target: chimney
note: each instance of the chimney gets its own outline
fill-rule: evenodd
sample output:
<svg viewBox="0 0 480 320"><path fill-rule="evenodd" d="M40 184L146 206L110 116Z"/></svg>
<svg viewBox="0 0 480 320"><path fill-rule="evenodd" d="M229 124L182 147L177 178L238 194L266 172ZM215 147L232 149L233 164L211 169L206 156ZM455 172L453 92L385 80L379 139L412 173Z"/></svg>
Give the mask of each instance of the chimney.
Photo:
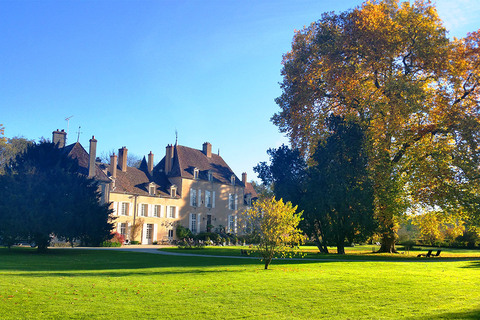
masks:
<svg viewBox="0 0 480 320"><path fill-rule="evenodd" d="M128 150L125 146L118 150L118 162L119 168L122 172L126 172L127 170L127 152Z"/></svg>
<svg viewBox="0 0 480 320"><path fill-rule="evenodd" d="M114 154L110 156L110 170L109 168L112 177L115 179L116 178L117 170L117 156L114 152Z"/></svg>
<svg viewBox="0 0 480 320"><path fill-rule="evenodd" d="M203 153L209 158L211 158L212 152L212 146L209 142L205 142L203 145Z"/></svg>
<svg viewBox="0 0 480 320"><path fill-rule="evenodd" d="M60 131L57 129L56 131L52 132L53 136L52 141L58 148L62 148L65 147L66 141L66 133L63 129Z"/></svg>
<svg viewBox="0 0 480 320"><path fill-rule="evenodd" d="M90 144L89 149L89 157L88 176L89 178L93 178L95 176L96 170L95 162L96 158L96 155L97 141L94 136L91 137L93 138L89 140Z"/></svg>
<svg viewBox="0 0 480 320"><path fill-rule="evenodd" d="M169 174L172 169L173 163L174 150L172 145L167 145L166 149L165 164L165 174Z"/></svg>
<svg viewBox="0 0 480 320"><path fill-rule="evenodd" d="M148 155L148 163L147 161L148 167L148 172L151 176L153 169L154 155L151 150L150 153Z"/></svg>
<svg viewBox="0 0 480 320"><path fill-rule="evenodd" d="M245 172L243 173L242 174L242 181L244 185L245 187L247 183L247 173Z"/></svg>

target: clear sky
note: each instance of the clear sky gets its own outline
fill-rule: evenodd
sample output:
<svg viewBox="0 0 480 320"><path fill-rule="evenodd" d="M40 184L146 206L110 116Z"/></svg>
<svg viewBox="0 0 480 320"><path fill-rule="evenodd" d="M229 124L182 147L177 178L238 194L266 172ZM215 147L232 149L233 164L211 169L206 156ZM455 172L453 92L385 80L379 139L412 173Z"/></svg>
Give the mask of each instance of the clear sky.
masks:
<svg viewBox="0 0 480 320"><path fill-rule="evenodd" d="M247 171L249 180L257 179L252 169L258 162L268 160L266 150L288 141L269 120L278 108L273 100L281 94L279 87L282 55L290 49L294 31L316 20L326 11L344 11L359 5L361 1L330 0L260 1L253 0L183 1L1 1L0 7L0 121L5 127L5 137L23 136L30 139L49 138L55 129L67 129L66 117L70 117L68 143L75 142L80 125L80 142L88 150L88 141L94 134L98 142L98 155L126 146L129 152L141 157L153 151L156 163L165 155L165 145L174 143L177 129L179 144L200 149L205 141L212 143L212 150L222 156L238 176ZM480 27L480 0L436 0L438 12L451 36L462 37Z"/></svg>

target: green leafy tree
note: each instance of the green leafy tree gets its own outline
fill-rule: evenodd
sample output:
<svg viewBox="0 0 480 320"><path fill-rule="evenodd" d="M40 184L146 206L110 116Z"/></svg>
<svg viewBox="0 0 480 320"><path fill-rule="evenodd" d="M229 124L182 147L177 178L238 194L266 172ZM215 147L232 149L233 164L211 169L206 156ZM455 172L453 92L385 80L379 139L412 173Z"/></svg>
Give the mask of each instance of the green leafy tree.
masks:
<svg viewBox="0 0 480 320"><path fill-rule="evenodd" d="M355 119L367 128L369 159L374 184L376 217L379 221L382 240L381 252L394 252L399 219L408 206L415 204L442 208L445 212L467 211L473 215L479 216L478 197L480 147L479 143L480 117L478 110L480 83L480 32L472 32L463 39L449 39L433 4L425 1L405 2L395 0L367 1L355 9L337 14L327 12L317 21L295 34L291 51L284 55L282 75L282 94L276 101L281 110L271 119L290 139L293 146L309 156L314 154L318 141L324 141L329 133L324 120L331 114L342 115L346 120Z"/></svg>
<svg viewBox="0 0 480 320"><path fill-rule="evenodd" d="M347 122L339 116L330 116L328 120L328 129L332 132L325 142L318 146L312 158L314 164L309 168L304 217L309 224L314 237L321 252L328 252L326 243L337 245L337 254L345 254L345 242L362 241L372 235L376 225L373 215L374 211L373 202L373 184L368 173L368 160L364 146L364 131L356 122Z"/></svg>
<svg viewBox="0 0 480 320"><path fill-rule="evenodd" d="M22 137L18 137L8 138L2 137L0 140L0 174L4 174L5 170L4 169L5 165L6 165L19 154L25 151L29 145L30 145L34 142L31 140L29 140Z"/></svg>
<svg viewBox="0 0 480 320"><path fill-rule="evenodd" d="M271 188L276 198L280 198L298 205L302 196L303 196L307 165L304 159L298 150L292 149L285 145L283 145L276 149L274 148L268 150L267 153L270 157L270 165L263 161L254 167L254 171L262 181L264 185Z"/></svg>
<svg viewBox="0 0 480 320"><path fill-rule="evenodd" d="M100 204L100 195L96 184L93 180L78 174L78 166L76 160L70 158L52 144L47 142L30 145L25 152L19 155L7 165L5 175L0 176L0 186L2 195L0 202L0 235L5 236L9 239L28 239L36 243L39 251L45 251L50 243L52 235L69 240L80 239L84 244L93 245L98 245L109 237L112 227L109 216L111 212L107 204Z"/></svg>
<svg viewBox="0 0 480 320"><path fill-rule="evenodd" d="M258 200L253 206L243 213L243 218L250 229L253 236L259 238L259 243L256 247L264 261L266 270L276 254L285 257L296 251L303 242L304 238L302 231L297 227L302 219L302 212L296 214L297 206L293 207L291 202L284 203L282 199L278 200L273 197Z"/></svg>

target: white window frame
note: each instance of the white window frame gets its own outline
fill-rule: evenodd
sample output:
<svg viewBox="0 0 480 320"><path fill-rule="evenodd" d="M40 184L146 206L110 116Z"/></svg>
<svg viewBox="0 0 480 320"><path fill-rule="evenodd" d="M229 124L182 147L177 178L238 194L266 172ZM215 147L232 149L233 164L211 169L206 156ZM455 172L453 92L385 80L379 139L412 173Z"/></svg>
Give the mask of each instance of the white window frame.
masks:
<svg viewBox="0 0 480 320"><path fill-rule="evenodd" d="M198 230L197 229L197 214L195 213L191 213L190 216L190 231L195 234L196 234Z"/></svg>
<svg viewBox="0 0 480 320"><path fill-rule="evenodd" d="M130 203L128 202L120 202L120 210L119 214L123 216L129 216L130 207Z"/></svg>
<svg viewBox="0 0 480 320"><path fill-rule="evenodd" d="M235 208L235 204L234 200L235 200L234 194L230 193L229 192L228 199L228 209L230 210L234 210Z"/></svg>
<svg viewBox="0 0 480 320"><path fill-rule="evenodd" d="M142 217L148 217L148 204L140 203L139 206L139 216Z"/></svg>
<svg viewBox="0 0 480 320"><path fill-rule="evenodd" d="M199 170L198 168L194 168L194 170L193 175L195 180L198 180L199 178Z"/></svg>
<svg viewBox="0 0 480 320"><path fill-rule="evenodd" d="M194 207L196 207L198 204L197 193L195 189L191 188L190 191L190 205Z"/></svg>
<svg viewBox="0 0 480 320"><path fill-rule="evenodd" d="M177 196L177 187L174 185L173 184L170 188L170 196L173 198Z"/></svg>
<svg viewBox="0 0 480 320"><path fill-rule="evenodd" d="M205 207L208 208L212 208L212 205L211 192L207 190L205 190Z"/></svg>
<svg viewBox="0 0 480 320"><path fill-rule="evenodd" d="M153 217L155 217L160 218L162 215L161 211L162 207L161 205L153 205Z"/></svg>
<svg viewBox="0 0 480 320"><path fill-rule="evenodd" d="M172 218L174 219L176 218L177 208L176 206L169 206L168 209L168 218Z"/></svg>

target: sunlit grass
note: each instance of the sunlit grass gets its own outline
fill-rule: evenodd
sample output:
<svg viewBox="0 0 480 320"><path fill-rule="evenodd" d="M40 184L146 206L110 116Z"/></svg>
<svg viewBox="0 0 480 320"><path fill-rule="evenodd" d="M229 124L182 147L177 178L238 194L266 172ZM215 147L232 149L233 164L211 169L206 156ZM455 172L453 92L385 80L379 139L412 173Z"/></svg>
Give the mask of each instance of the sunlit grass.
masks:
<svg viewBox="0 0 480 320"><path fill-rule="evenodd" d="M480 261L454 261L446 262L437 260L403 261L351 261L347 262L275 261L269 270L263 270L263 265L255 259L242 259L170 256L105 250L51 250L47 255L40 255L30 249L0 249L0 319L401 319L476 319L480 318Z"/></svg>

